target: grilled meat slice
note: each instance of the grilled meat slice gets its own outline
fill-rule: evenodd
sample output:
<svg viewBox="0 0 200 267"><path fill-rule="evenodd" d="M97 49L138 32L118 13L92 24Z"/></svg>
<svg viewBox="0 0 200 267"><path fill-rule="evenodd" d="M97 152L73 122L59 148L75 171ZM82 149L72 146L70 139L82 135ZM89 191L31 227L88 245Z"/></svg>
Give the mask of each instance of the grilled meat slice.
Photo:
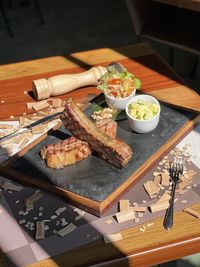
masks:
<svg viewBox="0 0 200 267"><path fill-rule="evenodd" d="M73 100L70 97L66 102L64 111L61 117L63 123L66 128L71 131L73 135L83 141L88 142L92 149L97 152L100 157L117 167L121 168L127 164L130 159L132 155L132 150L124 141L110 137L101 130L96 127L87 117L83 112L79 110L79 109Z"/></svg>
<svg viewBox="0 0 200 267"><path fill-rule="evenodd" d="M46 146L43 147L40 152L41 158L46 161L47 165L51 168L59 169L64 167L65 166L73 164L85 158L91 154L92 153L92 149L87 142L82 141L77 138L73 136L69 138L62 141L60 141L54 144L50 144ZM117 127L117 126L116 122L111 119L101 119L103 120L97 122L96 124L98 128L102 129L106 134L112 137L116 137Z"/></svg>
<svg viewBox="0 0 200 267"><path fill-rule="evenodd" d="M94 124L105 133L112 138L116 138L117 130L117 124L113 119L109 118L107 118L99 120Z"/></svg>
<svg viewBox="0 0 200 267"><path fill-rule="evenodd" d="M87 157L91 154L92 150L87 142L82 141L77 138L72 136L72 137L66 139L62 141L52 144L46 146L41 149L40 154L43 160L46 160L47 165L51 168L59 169L64 167L65 166L73 164Z"/></svg>

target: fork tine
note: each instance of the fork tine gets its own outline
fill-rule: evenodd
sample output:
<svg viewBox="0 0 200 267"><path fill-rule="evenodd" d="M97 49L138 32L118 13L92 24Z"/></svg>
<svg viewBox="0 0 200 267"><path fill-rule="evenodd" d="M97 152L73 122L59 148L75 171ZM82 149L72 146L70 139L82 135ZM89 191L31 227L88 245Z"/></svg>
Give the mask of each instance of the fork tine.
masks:
<svg viewBox="0 0 200 267"><path fill-rule="evenodd" d="M184 165L182 164L180 167L180 173L183 174Z"/></svg>
<svg viewBox="0 0 200 267"><path fill-rule="evenodd" d="M177 177L180 176L178 175L183 173L184 164L184 160L183 158L179 156L180 157L175 157L173 161L174 162L170 162L169 172L170 176L174 176L173 175Z"/></svg>
<svg viewBox="0 0 200 267"><path fill-rule="evenodd" d="M184 161L183 157L179 157L178 159L179 169L180 174L184 173L183 172L184 165Z"/></svg>
<svg viewBox="0 0 200 267"><path fill-rule="evenodd" d="M171 195L170 204L165 216L163 224L165 229L171 229L173 225L173 215L174 207L173 209L174 204L174 200L176 187L179 180L179 175L183 173L184 163L184 161L182 157L175 157L173 161L174 162L170 162L169 170L169 174L172 182L173 183Z"/></svg>
<svg viewBox="0 0 200 267"><path fill-rule="evenodd" d="M178 162L179 168L179 174L183 175L181 174L183 174L184 166L184 159L181 157L179 160L179 164Z"/></svg>
<svg viewBox="0 0 200 267"><path fill-rule="evenodd" d="M176 172L179 172L180 174L180 163L178 161L177 166Z"/></svg>
<svg viewBox="0 0 200 267"><path fill-rule="evenodd" d="M178 164L176 160L174 163L173 161L172 169L173 173L176 173L178 170Z"/></svg>

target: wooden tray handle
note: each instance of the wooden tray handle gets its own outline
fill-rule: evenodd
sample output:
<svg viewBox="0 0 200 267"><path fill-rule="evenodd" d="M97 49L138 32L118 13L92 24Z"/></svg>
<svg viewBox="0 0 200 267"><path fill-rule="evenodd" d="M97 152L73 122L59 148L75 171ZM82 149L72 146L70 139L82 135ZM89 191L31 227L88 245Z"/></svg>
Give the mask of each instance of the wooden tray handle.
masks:
<svg viewBox="0 0 200 267"><path fill-rule="evenodd" d="M32 88L34 96L36 100L41 100L49 98L51 96L55 96L65 94L78 88L85 86L93 85L97 85L98 83L98 79L107 71L105 67L97 66L98 67L93 67L89 70L81 73L75 74L66 74L58 75L51 77L47 79L43 78L44 79L33 80L32 84Z"/></svg>

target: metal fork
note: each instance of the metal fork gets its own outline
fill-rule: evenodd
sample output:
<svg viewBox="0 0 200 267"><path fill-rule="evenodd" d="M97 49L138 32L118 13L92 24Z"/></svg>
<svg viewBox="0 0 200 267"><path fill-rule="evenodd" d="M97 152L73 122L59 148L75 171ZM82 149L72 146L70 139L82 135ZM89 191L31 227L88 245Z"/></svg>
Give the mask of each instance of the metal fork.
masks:
<svg viewBox="0 0 200 267"><path fill-rule="evenodd" d="M182 174L183 174L183 170L184 162L182 158L176 158L173 163L170 164L169 174L172 182L172 189L170 203L169 207L167 210L164 220L163 224L164 228L168 230L172 228L173 224L174 205L174 200L176 187L179 180L179 175Z"/></svg>

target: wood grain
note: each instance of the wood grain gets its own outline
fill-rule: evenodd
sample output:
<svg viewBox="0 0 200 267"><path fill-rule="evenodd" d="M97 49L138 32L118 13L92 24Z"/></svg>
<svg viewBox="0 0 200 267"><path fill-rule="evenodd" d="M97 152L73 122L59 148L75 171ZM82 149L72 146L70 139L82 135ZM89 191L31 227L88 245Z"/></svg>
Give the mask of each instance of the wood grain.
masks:
<svg viewBox="0 0 200 267"><path fill-rule="evenodd" d="M48 58L39 60L6 65L0 67L1 100L5 99L4 108L1 102L1 119L9 117L12 114L17 115L27 111L24 107L24 103L32 99L30 95L24 95L23 91L27 89L31 91L31 83L32 77L38 78L49 77L48 75L63 74L66 70L72 73L86 69L91 65L99 64L114 60L118 60L128 64L126 68L130 67L133 72L141 75L143 85L141 89L151 94L160 94L160 90L164 90L162 94L166 94L164 101L174 102L171 104L178 104L188 108L193 108L198 111L200 107L200 97L190 89L183 86L180 81L163 63L157 67L158 58L152 55L154 53L144 45L132 45L118 49L114 49L106 48L97 50L78 53L72 58L71 55L65 58L61 57ZM173 230L169 231L165 231L162 226L163 218L153 220L154 225L144 233L140 232L137 226L122 232L123 240L110 244L105 245L103 241L96 241L77 249L65 253L52 258L41 261L31 265L31 267L40 267L71 266L87 266L91 264L99 263L99 266L147 266L161 263L199 252L200 242L199 220L182 212L175 213L175 222ZM73 93L74 97L80 98L84 101L92 94L96 94L99 92L94 88L87 88L83 90L78 90ZM200 204L191 207L200 213ZM0 254L0 262L2 267L6 266L3 262L2 254ZM180 101L176 90L183 93ZM129 58L130 53L134 59Z"/></svg>
<svg viewBox="0 0 200 267"><path fill-rule="evenodd" d="M64 69L70 69L82 66L85 69L90 67L94 65L102 64L102 63L110 61L110 62L127 58L131 57L132 58L145 55L152 54L152 49L144 44L134 45L134 50L132 45L130 45L118 48L104 48L95 50L85 51L63 56L58 56L45 58L34 60L27 61L4 65L0 66L0 80L6 80L15 78L19 77L23 77L40 74L52 72L57 71L61 71Z"/></svg>
<svg viewBox="0 0 200 267"><path fill-rule="evenodd" d="M157 162L165 155L190 131L197 125L200 123L200 115L198 115L194 120L187 123L174 135L168 140L168 142L158 149L149 159L145 161L145 163L141 165L141 167L136 170L127 180L103 201L100 205L100 209L101 213L102 213L117 199L127 190L132 186L144 175L152 168L153 164Z"/></svg>
<svg viewBox="0 0 200 267"><path fill-rule="evenodd" d="M153 226L148 228L144 233L139 231L140 225L121 232L123 240L115 242L112 244L104 244L103 240L96 241L82 247L65 253L55 257L52 259L47 259L35 264L29 265L29 267L44 267L65 266L66 262L68 266L81 266L88 266L92 264L99 263L99 266L124 266L145 267L150 266L179 258L188 255L199 252L200 239L199 232L199 221L191 216L185 214L181 211L176 213L174 219L174 230L170 231L166 231L162 226L163 220L164 219L160 218L153 220L154 224ZM200 205L194 205L195 210L200 211ZM104 255L103 260L102 255Z"/></svg>
<svg viewBox="0 0 200 267"><path fill-rule="evenodd" d="M152 54L146 53L142 56L142 50L138 49L139 56L137 57L134 53L134 58L126 58L122 59L120 53L119 60L127 69L141 79L142 83L141 91L150 94L167 103L181 107L191 109L196 111L200 111L200 96L193 90L183 85L180 80L159 58ZM4 119L8 118L12 115L17 117L24 113L28 114L32 112L26 108L26 103L35 101L32 91L32 81L41 78L47 78L58 74L71 73L78 73L86 70L84 67L77 67L73 68L67 68L50 72L28 76L19 77L0 81L1 92L0 95L0 104L1 110L0 119ZM65 99L70 95L80 102L87 102L91 95L96 95L100 92L94 87L85 87L58 97L64 99ZM101 51L105 55L105 49L92 52L97 54L98 62L99 60L99 54ZM100 65L104 66L110 63L108 60ZM88 60L91 58L91 51L85 54L89 53ZM112 54L109 49L106 53ZM83 52L81 52L81 58L83 58ZM115 58L116 60L116 51L114 51ZM55 66L55 70L59 63L59 62ZM133 49L135 54L137 50ZM32 70L36 67L32 66ZM27 94L23 93L27 91ZM8 76L9 78L9 71Z"/></svg>

